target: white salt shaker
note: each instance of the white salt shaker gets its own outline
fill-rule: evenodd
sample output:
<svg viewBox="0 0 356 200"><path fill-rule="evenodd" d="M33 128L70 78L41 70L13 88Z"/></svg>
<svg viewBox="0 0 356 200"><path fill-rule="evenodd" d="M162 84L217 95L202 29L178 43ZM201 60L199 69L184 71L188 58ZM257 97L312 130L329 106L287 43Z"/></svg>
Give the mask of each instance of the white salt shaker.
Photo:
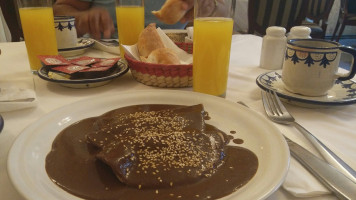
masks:
<svg viewBox="0 0 356 200"><path fill-rule="evenodd" d="M272 26L268 28L267 27L266 34L263 38L262 49L261 53L260 66L261 68L273 70L280 69L282 68L285 51L286 47L287 39L285 35L286 33L286 29L282 27Z"/></svg>
<svg viewBox="0 0 356 200"><path fill-rule="evenodd" d="M287 40L294 39L306 39L311 38L310 33L311 35L311 29L309 27L303 26L294 26L294 28L293 26L288 34L287 39Z"/></svg>

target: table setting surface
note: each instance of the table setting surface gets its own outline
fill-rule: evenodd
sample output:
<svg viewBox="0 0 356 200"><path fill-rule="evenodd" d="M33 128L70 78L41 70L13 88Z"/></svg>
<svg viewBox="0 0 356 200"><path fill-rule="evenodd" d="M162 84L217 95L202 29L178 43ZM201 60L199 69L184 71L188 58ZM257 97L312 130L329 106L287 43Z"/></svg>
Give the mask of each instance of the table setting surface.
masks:
<svg viewBox="0 0 356 200"><path fill-rule="evenodd" d="M55 82L49 82L35 75L31 74L24 42L0 43L1 54L0 59L0 88L5 86L13 85L35 91L35 101L22 106L11 105L11 109L0 108L0 112L4 119L4 127L0 135L0 193L1 199L21 200L25 199L16 189L10 180L8 156L12 146L18 136L40 120L54 112L60 113L61 108L83 101L89 102L93 99L114 96L120 101L120 96L139 94L143 92L171 92L175 90L185 91L181 94L188 94L193 91L191 87L181 88L163 88L147 86L136 81L132 76L130 71L101 86L82 89L66 87ZM264 111L261 98L261 89L256 82L257 77L270 71L259 67L261 52L262 38L254 35L233 35L231 47L228 81L226 97L220 101L226 101L230 104L239 102L243 102L249 107L249 111L268 121L287 137L321 158L317 151L303 135L291 126L277 124L269 121ZM284 103L288 110L298 121L302 125L312 133L350 166L356 170L356 108L355 104L304 107L300 105ZM285 180L279 188L272 189L271 193L266 199L270 200L275 199L307 199L311 200L328 199L338 199L294 159L290 156L289 170L286 175ZM95 49L90 47L83 55L101 58L115 58L117 55ZM0 102L1 107L10 105Z"/></svg>

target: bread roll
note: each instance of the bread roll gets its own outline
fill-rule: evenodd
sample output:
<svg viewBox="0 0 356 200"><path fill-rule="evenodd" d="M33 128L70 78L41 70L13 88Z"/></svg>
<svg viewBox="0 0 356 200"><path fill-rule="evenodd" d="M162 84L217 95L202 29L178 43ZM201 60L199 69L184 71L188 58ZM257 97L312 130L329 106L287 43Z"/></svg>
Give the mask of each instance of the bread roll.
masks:
<svg viewBox="0 0 356 200"><path fill-rule="evenodd" d="M167 24L174 24L178 22L186 13L187 11L182 9L182 4L185 2L181 0L167 0L164 4L159 11L152 11L152 15L153 14L161 21Z"/></svg>
<svg viewBox="0 0 356 200"><path fill-rule="evenodd" d="M156 29L156 25L155 23L151 23L140 33L137 44L138 51L140 55L147 58L152 51L159 48L163 48L165 47Z"/></svg>
<svg viewBox="0 0 356 200"><path fill-rule="evenodd" d="M141 57L142 61L150 63L160 64L175 65L180 64L180 61L177 55L172 49L166 48L160 48L151 52L151 54L146 58L142 58Z"/></svg>

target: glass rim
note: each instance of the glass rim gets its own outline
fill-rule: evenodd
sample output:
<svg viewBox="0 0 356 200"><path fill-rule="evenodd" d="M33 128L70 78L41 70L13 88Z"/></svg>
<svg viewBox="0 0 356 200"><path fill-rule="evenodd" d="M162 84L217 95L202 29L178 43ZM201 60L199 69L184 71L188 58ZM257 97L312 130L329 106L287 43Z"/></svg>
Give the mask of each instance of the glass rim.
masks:
<svg viewBox="0 0 356 200"><path fill-rule="evenodd" d="M115 0L115 3L116 7L131 6L135 7L140 6L138 7L144 6L144 0Z"/></svg>
<svg viewBox="0 0 356 200"><path fill-rule="evenodd" d="M287 42L288 45L301 48L312 49L324 50L333 49L339 49L341 45L340 43L334 41L330 41L321 39L292 39ZM328 46L318 46L310 44L307 43L312 42L321 44L322 43L330 45Z"/></svg>
<svg viewBox="0 0 356 200"><path fill-rule="evenodd" d="M17 0L17 5L19 9L22 8L32 8L30 7L34 8L47 7L52 7L53 3L53 0Z"/></svg>

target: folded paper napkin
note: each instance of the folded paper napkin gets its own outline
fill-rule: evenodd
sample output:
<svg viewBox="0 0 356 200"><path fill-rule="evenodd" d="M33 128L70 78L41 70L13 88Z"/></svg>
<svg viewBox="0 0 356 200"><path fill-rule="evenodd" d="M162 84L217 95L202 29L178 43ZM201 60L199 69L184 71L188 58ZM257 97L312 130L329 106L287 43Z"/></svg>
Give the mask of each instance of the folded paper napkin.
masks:
<svg viewBox="0 0 356 200"><path fill-rule="evenodd" d="M192 43L193 41L193 27L188 27L186 28L187 32L187 36L185 38L185 42L188 43Z"/></svg>
<svg viewBox="0 0 356 200"><path fill-rule="evenodd" d="M35 92L33 89L33 81L32 79L30 80L12 81L0 82L0 112L6 112L28 108L33 107L37 105L37 101Z"/></svg>
<svg viewBox="0 0 356 200"><path fill-rule="evenodd" d="M332 193L323 185L311 174L297 161L293 158L291 158L290 168L286 178L285 181L282 186L286 190L294 196L299 197L314 197Z"/></svg>
<svg viewBox="0 0 356 200"><path fill-rule="evenodd" d="M157 28L157 31L161 38L166 48L170 48L170 49L174 50L181 62L181 64L191 64L193 60L193 55L186 52L177 46L160 28ZM137 60L140 60L140 57L137 49L137 45L136 44L134 45L123 45L125 52L133 58Z"/></svg>
<svg viewBox="0 0 356 200"><path fill-rule="evenodd" d="M310 109L298 107L287 107L289 111L294 111L293 114L296 119L302 124L308 125L310 127L317 125L318 129L318 133L322 133L326 130L337 133L334 135L323 135L323 139L325 144L330 147L333 144L339 148L343 146L347 146L347 148L351 148L351 151L343 152L343 154L339 154L340 158L342 155L346 156L352 160L354 149L356 149L352 143L355 141L352 134L352 126L344 120L344 116L352 117L356 117L356 106L350 106L347 108L342 108L334 109L330 108L320 109ZM282 187L291 194L296 197L303 198L319 197L323 195L332 194L329 190L301 165L298 161L291 157L290 167L287 175ZM286 136L310 151L316 156L320 157L317 151L303 135L291 126L282 125L274 123L279 130ZM265 116L263 106L261 100L247 104L249 107L254 110ZM356 163L349 160L348 164L354 168ZM340 140L334 139L340 137L340 134L344 134L344 139ZM350 141L344 141L349 139L347 138L351 136ZM332 141L332 143L326 143L328 141Z"/></svg>

